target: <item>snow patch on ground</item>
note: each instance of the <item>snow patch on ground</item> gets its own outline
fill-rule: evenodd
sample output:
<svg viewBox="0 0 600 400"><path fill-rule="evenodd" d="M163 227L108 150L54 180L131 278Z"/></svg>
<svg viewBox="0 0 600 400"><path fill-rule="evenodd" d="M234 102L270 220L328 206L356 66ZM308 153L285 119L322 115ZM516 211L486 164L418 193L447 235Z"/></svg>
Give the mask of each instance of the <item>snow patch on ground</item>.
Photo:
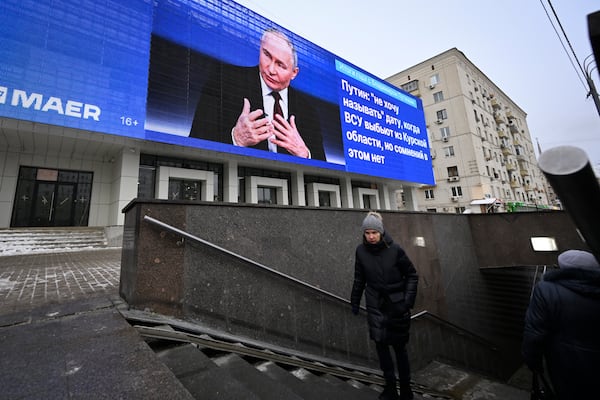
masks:
<svg viewBox="0 0 600 400"><path fill-rule="evenodd" d="M83 247L67 247L45 248L36 248L25 246L16 247L15 245L10 247L4 248L0 247L0 256L24 255L35 254L55 253L70 252L81 251L98 250L102 250L108 248L108 247L101 248L93 246Z"/></svg>
<svg viewBox="0 0 600 400"><path fill-rule="evenodd" d="M16 281L11 281L8 279L4 278L0 278L0 291L8 290L12 290L13 288L17 283Z"/></svg>

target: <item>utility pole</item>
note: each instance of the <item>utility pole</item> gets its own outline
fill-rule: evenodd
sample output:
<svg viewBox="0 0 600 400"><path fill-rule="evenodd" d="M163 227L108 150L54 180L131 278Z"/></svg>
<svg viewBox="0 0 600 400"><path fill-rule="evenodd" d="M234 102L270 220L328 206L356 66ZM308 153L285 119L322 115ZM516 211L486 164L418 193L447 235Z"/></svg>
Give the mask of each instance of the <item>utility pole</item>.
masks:
<svg viewBox="0 0 600 400"><path fill-rule="evenodd" d="M589 92L587 98L591 96L595 104L597 111L600 117L600 100L598 96L598 93L596 89L595 84L592 78L592 72L598 69L593 58L589 63L586 64L586 60L588 60L593 54L589 56L584 60L584 68L586 80L589 88Z"/></svg>

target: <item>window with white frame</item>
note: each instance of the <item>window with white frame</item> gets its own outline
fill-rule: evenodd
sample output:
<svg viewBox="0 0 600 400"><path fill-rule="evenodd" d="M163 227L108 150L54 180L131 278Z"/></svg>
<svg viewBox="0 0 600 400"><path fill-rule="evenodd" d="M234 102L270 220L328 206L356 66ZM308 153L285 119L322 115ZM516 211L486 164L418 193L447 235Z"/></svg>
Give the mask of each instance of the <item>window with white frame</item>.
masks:
<svg viewBox="0 0 600 400"><path fill-rule="evenodd" d="M201 200L201 191L202 185L200 181L173 178L169 178L168 189L169 190L168 195L168 200L183 200L196 201Z"/></svg>
<svg viewBox="0 0 600 400"><path fill-rule="evenodd" d="M455 155L454 148L453 146L446 146L448 147L444 147L443 149L445 157L452 157Z"/></svg>
<svg viewBox="0 0 600 400"><path fill-rule="evenodd" d="M432 189L427 189L423 192L425 192L425 199L434 199L434 190Z"/></svg>
<svg viewBox="0 0 600 400"><path fill-rule="evenodd" d="M462 190L461 186L452 186L451 188L451 192L453 197L458 197L462 196Z"/></svg>
<svg viewBox="0 0 600 400"><path fill-rule="evenodd" d="M449 166L448 168L447 166L447 171L448 177L458 177L459 175L458 169L457 166Z"/></svg>
<svg viewBox="0 0 600 400"><path fill-rule="evenodd" d="M441 91L433 93L433 98L435 103L436 103L440 102L444 100L443 92Z"/></svg>
<svg viewBox="0 0 600 400"><path fill-rule="evenodd" d="M258 195L258 204L277 204L277 193L276 188L268 187L263 187L259 186L257 187Z"/></svg>
<svg viewBox="0 0 600 400"><path fill-rule="evenodd" d="M318 194L319 207L332 207L332 203L331 198L332 193L327 191L319 191Z"/></svg>
<svg viewBox="0 0 600 400"><path fill-rule="evenodd" d="M439 82L439 75L437 74L433 74L435 75L430 76L430 85L433 86L437 85Z"/></svg>
<svg viewBox="0 0 600 400"><path fill-rule="evenodd" d="M447 138L450 136L450 128L448 127L444 127L440 128L440 134L442 139Z"/></svg>
<svg viewBox="0 0 600 400"><path fill-rule="evenodd" d="M437 120L443 120L448 118L447 115L447 110L445 109L443 109L436 112Z"/></svg>

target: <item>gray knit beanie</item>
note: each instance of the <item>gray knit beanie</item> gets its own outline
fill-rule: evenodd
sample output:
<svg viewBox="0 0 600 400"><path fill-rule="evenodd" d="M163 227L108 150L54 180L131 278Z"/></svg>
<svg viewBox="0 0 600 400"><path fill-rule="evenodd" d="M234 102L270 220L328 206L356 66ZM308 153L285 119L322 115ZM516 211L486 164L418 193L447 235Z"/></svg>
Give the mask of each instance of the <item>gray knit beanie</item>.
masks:
<svg viewBox="0 0 600 400"><path fill-rule="evenodd" d="M600 267L600 265L596 259L593 254L586 251L578 250L568 250L558 255L558 263L560 268L596 268Z"/></svg>
<svg viewBox="0 0 600 400"><path fill-rule="evenodd" d="M364 219L361 227L363 232L366 230L375 230L382 234L384 233L384 228L381 215L375 212L369 212Z"/></svg>

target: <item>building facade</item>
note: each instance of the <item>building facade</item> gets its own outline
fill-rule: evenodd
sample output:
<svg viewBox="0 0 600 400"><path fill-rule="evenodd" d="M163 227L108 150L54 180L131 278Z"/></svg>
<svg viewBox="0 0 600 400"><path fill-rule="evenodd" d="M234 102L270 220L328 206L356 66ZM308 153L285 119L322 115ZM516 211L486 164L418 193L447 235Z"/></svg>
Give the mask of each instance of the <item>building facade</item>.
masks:
<svg viewBox="0 0 600 400"><path fill-rule="evenodd" d="M419 187L417 197L420 211L461 213L465 212L498 212L545 208L550 205L546 190L547 186L545 178L537 166L533 144L526 120L527 114L498 87L459 50L454 48L389 77L387 81L422 99L428 128L436 185Z"/></svg>
<svg viewBox="0 0 600 400"><path fill-rule="evenodd" d="M133 198L391 210L397 209L395 192L403 190L409 209L418 209L409 193L424 182L433 183L423 111L419 100L376 78L258 14L230 0L187 1L183 0L135 0L82 5L71 0L45 6L14 0L0 2L0 164L0 228L62 226L122 226L122 210ZM272 123L276 110L269 116L275 94L281 97L288 122L286 146L276 148L263 137L239 144L233 137L238 120L250 121L244 101L252 100L252 120ZM302 64L302 73L269 80L256 63L268 52L260 51L265 33L282 48L286 64ZM287 152L291 146L302 149L304 139L308 152Z"/></svg>
<svg viewBox="0 0 600 400"><path fill-rule="evenodd" d="M392 180L307 167L182 146L172 145L14 119L0 118L0 228L31 226L35 227L58 226L122 226L123 220L122 209L134 198L287 205L321 207L336 207L392 210L397 208L395 192L402 188L402 183ZM405 184L404 191L410 192L412 186Z"/></svg>

